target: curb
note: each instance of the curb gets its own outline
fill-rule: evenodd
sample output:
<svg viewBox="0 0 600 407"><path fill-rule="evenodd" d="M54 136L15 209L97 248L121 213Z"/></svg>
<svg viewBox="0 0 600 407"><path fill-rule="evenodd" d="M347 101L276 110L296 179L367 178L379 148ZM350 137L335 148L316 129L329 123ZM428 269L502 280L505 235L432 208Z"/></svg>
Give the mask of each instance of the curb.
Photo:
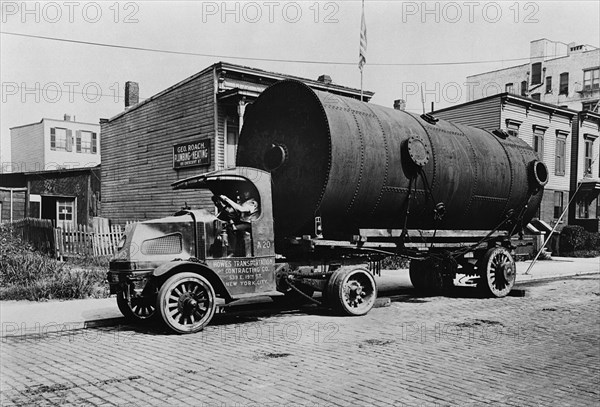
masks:
<svg viewBox="0 0 600 407"><path fill-rule="evenodd" d="M106 327L115 326L126 322L125 317L118 317L114 318L108 318L93 320L74 322L50 322L43 324L38 323L27 327L25 323L20 324L8 322L3 323L2 330L0 330L0 341L5 343L8 338L24 337L47 336L67 332L78 331L91 328Z"/></svg>
<svg viewBox="0 0 600 407"><path fill-rule="evenodd" d="M558 275L543 277L534 277L534 275L527 275L527 277L532 277L524 280L519 278L525 275L517 275L517 280L515 286L535 283L541 281L558 280L565 279L571 277L583 276L588 275L596 275L600 274L600 270L588 271L573 273L558 274Z"/></svg>

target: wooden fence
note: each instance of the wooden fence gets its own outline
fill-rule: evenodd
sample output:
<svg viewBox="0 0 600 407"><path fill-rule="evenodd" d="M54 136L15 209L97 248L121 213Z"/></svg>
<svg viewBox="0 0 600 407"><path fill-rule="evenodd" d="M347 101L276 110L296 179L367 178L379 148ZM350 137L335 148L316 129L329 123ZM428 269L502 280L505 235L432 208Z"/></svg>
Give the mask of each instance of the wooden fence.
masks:
<svg viewBox="0 0 600 407"><path fill-rule="evenodd" d="M51 220L43 219L26 218L15 221L10 224L13 229L14 234L23 240L29 243L38 250L48 253L55 253L56 249L56 242L53 224Z"/></svg>
<svg viewBox="0 0 600 407"><path fill-rule="evenodd" d="M103 230L99 230L95 231L91 228L82 225L72 226L68 224L60 228L55 228L55 239L57 243L57 258L77 256L111 256L116 252L118 243L123 234L123 229L117 225L113 225Z"/></svg>
<svg viewBox="0 0 600 407"><path fill-rule="evenodd" d="M75 226L67 224L61 227L56 227L51 220L27 218L11 223L14 233L22 239L33 245L36 249L53 254L59 259L66 257L97 256L111 256L116 253L118 244L126 229L118 225L105 226L100 228L94 228L82 225ZM127 222L126 228L134 222Z"/></svg>

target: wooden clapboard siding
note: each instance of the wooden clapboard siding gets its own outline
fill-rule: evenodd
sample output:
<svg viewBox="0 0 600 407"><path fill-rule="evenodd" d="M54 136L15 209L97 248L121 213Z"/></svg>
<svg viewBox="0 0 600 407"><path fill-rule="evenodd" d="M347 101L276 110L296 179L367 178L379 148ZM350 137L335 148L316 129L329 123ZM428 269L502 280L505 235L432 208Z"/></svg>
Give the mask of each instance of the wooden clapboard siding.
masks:
<svg viewBox="0 0 600 407"><path fill-rule="evenodd" d="M488 130L493 130L502 127L500 122L501 108L501 103L500 98L488 98L490 99L481 100L476 103L467 103L458 106L436 111L432 114L441 119Z"/></svg>
<svg viewBox="0 0 600 407"><path fill-rule="evenodd" d="M549 179L546 189L568 192L570 181L570 172L569 157L572 157L571 152L571 123L574 115L557 114L550 115L548 112L535 109L536 108L527 109L523 106L510 103L507 102L502 113L502 120L510 119L521 122L519 129L519 137L533 147L534 131L534 126L542 126L546 129L544 133L544 153L542 159L548 168L549 174ZM564 174L557 174L555 162L557 133L559 131L567 134L565 150L565 170Z"/></svg>
<svg viewBox="0 0 600 407"><path fill-rule="evenodd" d="M171 184L179 179L215 169L214 145L215 139L214 88L214 68L211 67L131 109L102 124L102 215L121 225L131 219L150 219L169 215L183 206L184 202L193 207L211 207L210 195L199 191L172 191ZM209 167L197 167L175 170L172 165L172 151L175 144L194 141L205 138L211 139L211 163Z"/></svg>

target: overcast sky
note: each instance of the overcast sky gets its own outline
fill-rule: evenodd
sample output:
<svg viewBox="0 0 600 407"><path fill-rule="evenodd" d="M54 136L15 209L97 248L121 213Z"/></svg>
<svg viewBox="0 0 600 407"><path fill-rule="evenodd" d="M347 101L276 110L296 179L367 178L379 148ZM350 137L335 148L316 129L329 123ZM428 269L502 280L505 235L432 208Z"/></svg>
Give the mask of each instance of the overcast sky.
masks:
<svg viewBox="0 0 600 407"><path fill-rule="evenodd" d="M147 98L220 60L277 72L315 79L321 74L329 74L336 84L360 88L358 61L361 1L310 1L213 2L209 1L57 2L2 2L2 34L0 38L2 97L0 115L1 161L10 161L10 127L36 122L43 118L62 118L65 113L75 115L78 121L97 123L100 118L109 118L122 111L124 82L130 80L140 83L140 98ZM425 88L427 110L433 100L438 108L466 101L465 78L470 75L525 63L529 57L530 41L540 38L600 46L600 1L548 1L528 2L502 1L414 2L365 0L365 10L368 38L367 63L364 69L364 88L376 93L373 103L391 107L394 99L405 98L410 111L421 112L421 98L417 91L419 84ZM214 56L182 55L93 45L11 35L7 33L23 34L105 44L202 54Z"/></svg>

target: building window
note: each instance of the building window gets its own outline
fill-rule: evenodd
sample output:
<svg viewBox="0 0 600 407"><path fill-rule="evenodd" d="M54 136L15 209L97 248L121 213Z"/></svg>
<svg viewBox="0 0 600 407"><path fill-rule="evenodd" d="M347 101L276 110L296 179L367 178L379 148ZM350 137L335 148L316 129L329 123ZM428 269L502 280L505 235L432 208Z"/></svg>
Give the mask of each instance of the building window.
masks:
<svg viewBox="0 0 600 407"><path fill-rule="evenodd" d="M508 83L506 84L505 85L505 92L512 94L514 92L514 88L513 83Z"/></svg>
<svg viewBox="0 0 600 407"><path fill-rule="evenodd" d="M555 175L565 175L566 155L566 138L567 138L566 134L561 133L557 133L555 152Z"/></svg>
<svg viewBox="0 0 600 407"><path fill-rule="evenodd" d="M527 81L523 81L521 82L521 86L520 95L522 96L526 96L527 94Z"/></svg>
<svg viewBox="0 0 600 407"><path fill-rule="evenodd" d="M544 134L547 128L535 125L533 127L533 148L538 154L541 160L544 161Z"/></svg>
<svg viewBox="0 0 600 407"><path fill-rule="evenodd" d="M511 136L518 137L519 133L520 122L509 119L507 119L506 122L506 129L507 133Z"/></svg>
<svg viewBox="0 0 600 407"><path fill-rule="evenodd" d="M552 78L553 77L550 76L546 77L546 88L545 92L548 93L552 93Z"/></svg>
<svg viewBox="0 0 600 407"><path fill-rule="evenodd" d="M80 153L97 154L97 134L93 132L85 131L76 131L76 152Z"/></svg>
<svg viewBox="0 0 600 407"><path fill-rule="evenodd" d="M541 94L539 93L535 93L531 95L531 98L535 100L540 101L541 99Z"/></svg>
<svg viewBox="0 0 600 407"><path fill-rule="evenodd" d="M582 102L582 110L587 111L596 112L597 114L599 107L599 100L594 100L596 101Z"/></svg>
<svg viewBox="0 0 600 407"><path fill-rule="evenodd" d="M583 88L584 91L588 91L600 89L600 68L593 68L595 69L586 70L584 71Z"/></svg>
<svg viewBox="0 0 600 407"><path fill-rule="evenodd" d="M584 147L585 151L584 152L584 177L591 177L592 175L593 151L594 147L593 146L595 137L590 134L585 134L584 137L585 144Z"/></svg>
<svg viewBox="0 0 600 407"><path fill-rule="evenodd" d="M72 224L73 226L75 219L75 203L74 199L59 199L56 201L57 219L57 225Z"/></svg>
<svg viewBox="0 0 600 407"><path fill-rule="evenodd" d="M554 194L554 219L559 219L564 209L563 206L563 201L564 193L561 191L555 191Z"/></svg>
<svg viewBox="0 0 600 407"><path fill-rule="evenodd" d="M543 63L540 62L532 64L532 70L531 83L532 85L536 85L541 83L542 64Z"/></svg>
<svg viewBox="0 0 600 407"><path fill-rule="evenodd" d="M559 95L568 95L569 91L569 85L568 87L569 78L569 74L567 73L561 73L560 76Z"/></svg>
<svg viewBox="0 0 600 407"><path fill-rule="evenodd" d="M70 129L60 128L50 128L50 146L51 150L62 151L72 151L72 146L73 142L72 137L72 132Z"/></svg>
<svg viewBox="0 0 600 407"><path fill-rule="evenodd" d="M588 219L589 217L589 203L584 199L582 199L577 202L577 214L578 218L584 219Z"/></svg>

